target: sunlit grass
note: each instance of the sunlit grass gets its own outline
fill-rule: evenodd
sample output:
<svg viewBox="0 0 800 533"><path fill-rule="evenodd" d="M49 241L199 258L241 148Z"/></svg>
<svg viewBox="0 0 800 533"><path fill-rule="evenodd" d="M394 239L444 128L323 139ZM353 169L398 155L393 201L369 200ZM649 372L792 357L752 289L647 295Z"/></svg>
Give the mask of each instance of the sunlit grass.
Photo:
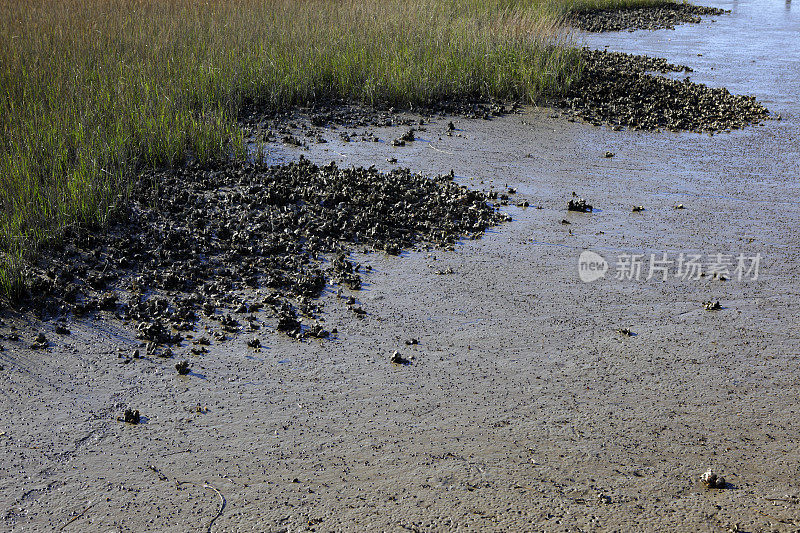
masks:
<svg viewBox="0 0 800 533"><path fill-rule="evenodd" d="M204 163L245 156L244 140L236 118L245 105L274 109L333 98L408 106L455 98L536 100L563 91L578 72L578 55L565 44L559 21L575 2L534 0L213 0L0 0L0 294L11 298L19 289L21 264L68 225L82 223L101 228L126 199L126 184L139 169L183 165L189 157ZM580 5L646 3L651 0L581 0Z"/></svg>

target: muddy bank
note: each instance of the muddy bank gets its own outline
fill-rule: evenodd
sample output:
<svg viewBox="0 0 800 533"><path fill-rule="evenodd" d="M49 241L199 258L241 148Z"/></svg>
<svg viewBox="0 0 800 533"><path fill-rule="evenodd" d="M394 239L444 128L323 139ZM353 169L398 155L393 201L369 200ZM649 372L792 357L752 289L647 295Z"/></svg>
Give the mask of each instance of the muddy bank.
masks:
<svg viewBox="0 0 800 533"><path fill-rule="evenodd" d="M471 189L516 190L533 205L503 207L515 219L449 251L413 251L400 257L381 252L352 252L350 260L362 264L362 290L351 292L368 315L360 320L334 292L323 292L325 323L338 326L338 336L326 341L299 341L274 331L275 317L255 322L262 330L249 332L248 315L231 314L247 328L221 343L203 328L221 329L221 323L202 316L196 332L184 332L188 338L172 351L190 362L190 373L180 376L174 358L165 360L138 347L141 341L122 320L84 318L66 321L72 335L57 336L52 323L16 323L24 342L1 341L0 518L4 529L55 531L793 531L800 489L793 480L797 459L798 397L787 393L798 378L796 117L729 135L654 135L633 131L614 132L552 117L552 110L530 109L490 121L458 118L435 120L415 132L415 141L393 147L392 141L409 131L407 126L322 129L327 142L306 149L277 141L269 146L271 157L296 160L301 155L320 167L335 159L339 168L375 165L382 173L404 164L427 174L455 171L455 181ZM577 257L588 247L606 257L611 269L618 253L763 253L761 279L746 281L617 279L612 270L601 280L583 284L578 277ZM595 208L591 213L567 211L574 190ZM709 468L725 478L725 488L707 488L700 479ZM45 349L28 350L37 327L52 341ZM345 142L339 134L374 135L384 142ZM141 414L137 425L118 420L127 410ZM751 152L773 154L754 169ZM705 311L703 301L720 300L723 310ZM194 345L188 335L209 335L210 343ZM141 357L124 364L126 355L141 350ZM394 352L412 365L393 364ZM260 338L260 347L247 346L253 336Z"/></svg>
<svg viewBox="0 0 800 533"><path fill-rule="evenodd" d="M667 4L660 6L614 10L607 10L603 9L571 12L567 18L567 23L573 27L588 32L601 32L670 29L674 29L676 25L688 23L699 23L702 16L718 16L730 12L723 9L711 7L697 6L685 3Z"/></svg>
<svg viewBox="0 0 800 533"><path fill-rule="evenodd" d="M302 137L298 138L299 145L316 142L316 137L326 127L334 127L342 126L352 128L364 127L417 126L425 126L425 120L435 116L457 116L465 118L489 119L518 111L524 106L521 102L487 102L476 99L454 100L445 100L422 106L403 108L385 105L378 102L373 105L364 105L341 99L333 99L295 108L266 112L261 108L247 105L238 118L245 130L257 135L252 141L271 142L277 140L293 142L283 138L297 128L299 117L308 122ZM415 118L406 113L418 114Z"/></svg>

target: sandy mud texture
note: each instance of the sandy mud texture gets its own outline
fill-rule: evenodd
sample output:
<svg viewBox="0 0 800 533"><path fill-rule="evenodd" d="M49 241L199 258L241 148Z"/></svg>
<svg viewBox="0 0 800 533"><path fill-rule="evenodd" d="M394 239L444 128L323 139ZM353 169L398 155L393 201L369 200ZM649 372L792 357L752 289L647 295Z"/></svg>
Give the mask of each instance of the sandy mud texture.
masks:
<svg viewBox="0 0 800 533"><path fill-rule="evenodd" d="M702 16L715 16L725 14L726 10L711 7L699 6L683 3L678 3L652 7L624 9L620 10L594 10L573 12L568 16L567 21L570 25L581 30L591 32L597 32L673 29L677 24L692 23L699 23Z"/></svg>
<svg viewBox="0 0 800 533"><path fill-rule="evenodd" d="M652 72L669 73L688 73L692 71L690 67L670 64L664 59L614 52L583 49L582 56L584 67L581 77L572 85L564 98L557 104L581 118L596 125L605 124L615 129L629 128L633 129L708 132L715 132L738 129L766 118L770 113L752 96L733 95L726 88L713 88L690 81L688 76L680 80L652 74Z"/></svg>
<svg viewBox="0 0 800 533"><path fill-rule="evenodd" d="M747 531L798 530L798 352L798 217L795 103L765 100L789 118L721 136L609 131L564 120L551 110L484 105L463 108L465 118L398 115L389 110L316 109L305 119L250 120L254 149L267 142L270 163L187 169L144 176L134 189L130 206L104 235L89 227L71 231L52 252L51 261L30 270L29 313L5 312L0 327L0 527L10 531ZM728 130L766 116L753 100L666 77L687 75L688 68L641 56L586 52L587 76L563 104L582 118L618 129ZM629 279L615 275L615 260L628 253L651 257L719 253L764 257L759 279L724 277ZM588 248L607 258L610 270L603 279L584 284L578 277L578 256ZM568 210L582 196L594 209Z"/></svg>
<svg viewBox="0 0 800 533"><path fill-rule="evenodd" d="M277 141L268 148L283 165L301 156L319 167L335 160L339 168L371 165L401 181L400 164L433 176L454 169L457 184L511 198L502 209L514 218L476 239L459 241L450 251L420 249L396 256L359 247L347 260L361 264L361 290L323 290L326 323L340 331L329 339L295 339L274 331L271 309L231 315L244 326L224 343L215 336L230 326L204 315L171 347L172 359L149 353L131 325L104 310L63 323L6 316L0 355L0 529L12 531L410 531L795 531L800 494L797 478L798 378L797 264L796 117L723 136L609 131L552 117L552 110L532 109L493 120L444 118L417 125L414 142L393 146L409 126L323 129L327 142L306 149ZM763 254L760 280L676 279L626 280L615 277L617 254L716 253ZM607 258L611 269L602 280L585 284L578 278L578 256L588 247ZM211 179L207 194L224 194L239 178ZM234 301L262 302L274 289L238 292ZM591 212L567 211L574 191L595 206ZM727 484L712 488L700 478L710 469ZM382 141L344 142L343 132ZM219 224L243 212L231 205ZM774 155L754 163L750 151ZM720 301L722 309L705 310L708 300Z"/></svg>

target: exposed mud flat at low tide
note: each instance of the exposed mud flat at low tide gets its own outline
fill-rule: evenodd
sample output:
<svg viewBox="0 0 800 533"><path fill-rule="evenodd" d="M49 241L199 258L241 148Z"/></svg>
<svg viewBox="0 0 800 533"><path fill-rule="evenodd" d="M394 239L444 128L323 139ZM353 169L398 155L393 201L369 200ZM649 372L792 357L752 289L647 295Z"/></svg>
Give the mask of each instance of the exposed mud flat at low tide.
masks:
<svg viewBox="0 0 800 533"><path fill-rule="evenodd" d="M55 324L7 317L3 335L16 326L19 340L2 339L0 357L0 516L4 529L83 531L310 531L419 530L562 531L566 530L795 531L798 514L800 327L797 316L800 208L797 95L797 53L757 65L757 76L749 78L729 46L719 51L671 49L666 40L656 44L672 62L692 64L703 81L757 96L785 119L714 137L687 133L610 132L533 109L492 120L449 118L415 125L415 141L392 145L410 126L320 129L327 143L270 144L270 157L287 163L303 156L313 163L393 169L401 165L432 176L454 172L456 183L479 190L516 193L504 208L514 220L449 252L420 250L397 257L379 252L359 253L352 258L371 270L359 291L344 290L368 315L360 320L334 292L323 292L327 321L339 325L338 340L301 342L262 330L240 334L223 343L210 336L220 325L205 320L174 350L192 363L190 373L180 376L175 361L145 354L131 329L104 310L105 320L70 320L60 335ZM738 253L763 255L758 280L617 279L611 273L588 285L579 280L576 262L583 249L592 249L613 263L619 254ZM567 212L573 191L594 205L591 213ZM700 479L709 469L726 479L724 488L708 488ZM141 412L138 425L116 421L128 409ZM44 349L28 350L40 329L48 341ZM413 364L392 364L394 351ZM721 309L706 311L704 303L719 300ZM686 58L704 52L700 67ZM256 335L261 347L247 346Z"/></svg>
<svg viewBox="0 0 800 533"><path fill-rule="evenodd" d="M213 531L413 529L439 532L457 527L489 530L638 529L711 530L739 525L743 530L789 529L800 490L795 482L798 399L785 393L799 377L800 326L793 312L798 260L794 226L800 203L788 173L795 169L787 138L798 124L788 119L723 137L609 131L550 117L544 110L490 120L442 119L426 124L405 147L391 145L408 127L370 128L382 142L344 142L340 128L325 133L330 141L308 150L281 143L270 148L273 156L357 166L373 160L380 171L411 163L423 173L455 172L457 182L475 189L516 192L530 207L505 206L514 220L479 240L463 242L450 252L421 250L395 258L378 251L353 257L371 270L360 291L346 291L368 315L359 320L334 293L323 295L328 323L338 324L338 340L301 343L270 332L243 333L221 343L212 338L204 353L190 356L191 343L219 326L206 321L174 351L193 365L190 374L179 376L171 361L144 354L121 365L140 342L116 320L70 322L71 336L58 336L51 325L16 323L25 341L42 326L51 342L46 350L28 351L19 343L3 341L4 419L2 427L4 525L9 529L59 527L85 510L66 530L197 530L214 520ZM612 260L617 253L760 252L764 257L759 281L633 281L608 278L587 285L578 280L577 257L587 247ZM771 150L775 157L761 163L759 187L752 189L750 160L729 146ZM728 489L706 489L699 478L709 467L727 479ZM592 201L592 213L567 212L573 190ZM129 407L141 412L138 426L115 421ZM722 310L705 311L704 301L720 299ZM394 351L413 364L391 364ZM262 340L259 349L247 346L254 334Z"/></svg>

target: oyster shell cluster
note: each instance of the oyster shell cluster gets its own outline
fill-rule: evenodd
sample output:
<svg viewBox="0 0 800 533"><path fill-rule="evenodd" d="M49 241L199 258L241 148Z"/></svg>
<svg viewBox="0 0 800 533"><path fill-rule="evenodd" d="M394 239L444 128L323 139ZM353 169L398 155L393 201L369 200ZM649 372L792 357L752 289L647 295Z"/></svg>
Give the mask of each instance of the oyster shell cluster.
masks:
<svg viewBox="0 0 800 533"><path fill-rule="evenodd" d="M26 303L44 316L106 312L133 321L139 338L148 343L148 353L169 357L172 353L157 347L177 344L202 316L218 323L217 340L244 330L254 331L260 327L254 315L262 309L273 316L275 329L293 337L326 337L330 333L317 322L323 309L313 301L329 283L354 291L360 290L363 268L348 256L352 248L381 250L394 256L420 242L447 248L461 237L478 238L486 228L505 220L483 193L455 184L452 174L430 178L402 169L383 174L374 168L340 168L333 164L317 166L302 158L297 162L273 167L252 162L203 167L195 164L175 170L146 173L135 183L129 208L121 212L106 232L89 226L68 230L63 239L54 244L47 261L28 270L29 294ZM230 313L243 315L244 323Z"/></svg>
<svg viewBox="0 0 800 533"><path fill-rule="evenodd" d="M726 482L724 478L716 473L711 469L709 469L701 475L700 480L706 487L711 488L715 488L720 489L726 487Z"/></svg>

